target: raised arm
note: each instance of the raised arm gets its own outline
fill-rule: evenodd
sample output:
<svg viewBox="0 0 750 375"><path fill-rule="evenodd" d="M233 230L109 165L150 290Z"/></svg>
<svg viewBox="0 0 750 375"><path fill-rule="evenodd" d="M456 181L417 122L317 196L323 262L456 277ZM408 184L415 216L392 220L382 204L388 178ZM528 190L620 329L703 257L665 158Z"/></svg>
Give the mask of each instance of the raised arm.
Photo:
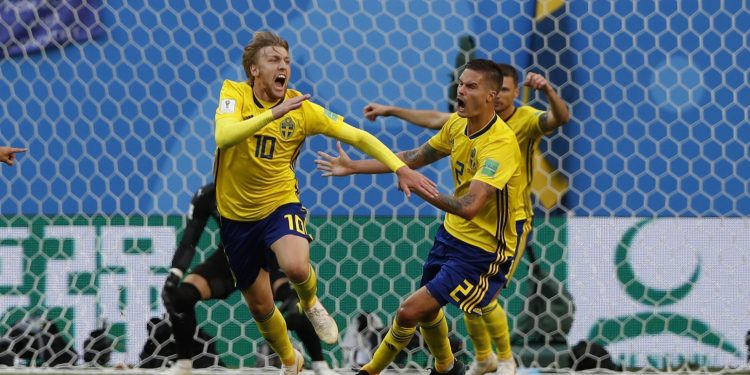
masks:
<svg viewBox="0 0 750 375"><path fill-rule="evenodd" d="M379 103L369 103L364 109L364 116L373 122L379 116L394 116L421 127L432 129L440 129L448 120L451 114L432 110L416 110L378 104Z"/></svg>
<svg viewBox="0 0 750 375"><path fill-rule="evenodd" d="M569 121L569 111L567 105L557 93L550 83L542 76L536 73L527 73L523 84L533 89L543 91L549 104L549 110L541 115L539 123L541 129L544 133L548 133Z"/></svg>

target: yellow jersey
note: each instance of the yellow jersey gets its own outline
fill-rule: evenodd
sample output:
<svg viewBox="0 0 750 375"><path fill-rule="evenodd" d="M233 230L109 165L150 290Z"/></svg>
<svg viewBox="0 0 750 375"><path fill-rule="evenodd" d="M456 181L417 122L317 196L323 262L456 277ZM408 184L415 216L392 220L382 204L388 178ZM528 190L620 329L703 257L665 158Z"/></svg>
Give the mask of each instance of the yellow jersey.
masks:
<svg viewBox="0 0 750 375"><path fill-rule="evenodd" d="M243 221L256 221L265 218L281 205L299 202L299 190L294 168L306 136L321 134L332 136L355 146L389 166L394 171L404 165L396 156L374 137L345 123L342 117L310 101L303 101L300 107L275 120L269 117L270 122L247 138L237 139L238 143L216 150L214 166L217 206L220 215L232 220ZM254 96L250 83L226 80L221 90L219 104L215 117L218 129L219 123L233 123L260 116L270 116L270 108L275 104L263 102ZM283 100L302 95L297 91L288 89Z"/></svg>
<svg viewBox="0 0 750 375"><path fill-rule="evenodd" d="M522 193L523 201L523 205L522 209L525 216L521 219L531 219L533 216L533 207L531 199L531 182L533 175L533 164L534 150L542 136L543 132L539 124L539 118L544 112L530 106L522 106L516 108L509 118L504 120L516 135L522 158L521 171L523 180L526 182L526 187Z"/></svg>
<svg viewBox="0 0 750 375"><path fill-rule="evenodd" d="M483 129L471 135L467 135L467 120L454 113L438 133L429 140L429 145L439 151L450 155L451 166L455 188L454 196L459 197L467 193L472 180L478 180L497 188L496 193L472 220L467 220L447 212L444 223L446 230L457 239L492 253L498 253L499 257L503 261L515 253L517 237L515 224L525 185L520 169L521 155L516 136L507 124L496 115Z"/></svg>

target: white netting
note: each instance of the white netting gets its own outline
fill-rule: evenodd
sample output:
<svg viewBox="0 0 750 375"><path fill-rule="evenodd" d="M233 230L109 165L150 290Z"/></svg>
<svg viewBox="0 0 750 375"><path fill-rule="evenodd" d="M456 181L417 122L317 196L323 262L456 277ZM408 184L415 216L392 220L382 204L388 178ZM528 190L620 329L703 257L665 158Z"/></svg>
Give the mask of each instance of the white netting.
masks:
<svg viewBox="0 0 750 375"><path fill-rule="evenodd" d="M568 348L583 340L605 346L616 363L629 368L730 368L746 363L745 333L750 329L748 234L750 209L750 113L750 10L746 2L588 1L264 1L242 2L81 0L15 1L0 2L0 145L29 146L15 167L0 167L5 184L0 184L0 330L5 363L38 364L65 362L64 351L28 346L24 338L53 337L82 356L85 338L105 319L114 347L110 363L137 364L147 336L146 322L164 312L158 296L193 191L210 180L214 146L212 120L222 79L242 80L241 51L256 30L274 30L290 41L293 60L292 86L401 151L425 142L432 133L391 118L368 123L361 110L370 100L412 108L448 110L452 72L468 56L486 57L545 74L572 108L572 122L540 143L546 163L537 162L537 216L533 241L534 267L526 260L502 298L510 319L514 352L523 367L562 368L582 363L570 358ZM334 149L332 141L317 136L302 150L297 167L303 202L311 212L312 256L318 270L321 299L344 329L364 310L389 323L402 297L416 289L421 266L440 218L434 209L418 199L407 201L394 189L392 176L364 176L335 180L322 179L313 167L314 151ZM199 305L199 321L228 367L253 366L262 340L237 294L227 300ZM453 187L443 162L425 170L446 192ZM418 344L398 364L427 367L427 352ZM335 366L346 366L345 349L326 346L327 359ZM201 244L201 257L212 251L218 239L214 224ZM455 308L448 308L456 338L465 340L465 329ZM530 104L545 107L544 96L531 92Z"/></svg>

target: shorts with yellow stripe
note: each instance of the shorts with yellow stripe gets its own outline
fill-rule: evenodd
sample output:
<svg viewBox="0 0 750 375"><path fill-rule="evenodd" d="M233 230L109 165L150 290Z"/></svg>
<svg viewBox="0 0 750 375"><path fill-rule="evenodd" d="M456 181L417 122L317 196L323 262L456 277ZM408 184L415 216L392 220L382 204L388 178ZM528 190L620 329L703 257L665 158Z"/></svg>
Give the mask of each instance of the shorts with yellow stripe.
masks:
<svg viewBox="0 0 750 375"><path fill-rule="evenodd" d="M481 315L481 308L489 304L506 281L506 275L512 263L512 258L501 259L501 254L491 253L457 239L451 235L441 226L437 233L434 244L423 267L423 273L420 285L426 287L429 292L442 306L451 303L455 305L465 312Z"/></svg>
<svg viewBox="0 0 750 375"><path fill-rule="evenodd" d="M507 288L521 262L526 249L529 245L528 240L533 228L533 218L529 218L527 219L516 221L516 229L518 237L514 259L506 278L507 280L504 286Z"/></svg>

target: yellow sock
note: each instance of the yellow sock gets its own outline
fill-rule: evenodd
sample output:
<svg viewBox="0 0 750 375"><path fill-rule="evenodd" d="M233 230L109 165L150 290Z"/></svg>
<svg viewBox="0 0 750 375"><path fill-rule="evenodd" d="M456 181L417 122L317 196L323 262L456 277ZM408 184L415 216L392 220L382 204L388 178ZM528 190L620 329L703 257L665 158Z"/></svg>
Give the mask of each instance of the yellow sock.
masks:
<svg viewBox="0 0 750 375"><path fill-rule="evenodd" d="M317 284L316 275L314 269L310 265L310 270L308 278L303 282L299 284L291 283L297 294L299 298L301 307L306 310L313 306L316 301Z"/></svg>
<svg viewBox="0 0 750 375"><path fill-rule="evenodd" d="M279 356L284 364L288 366L293 365L296 361L296 356L287 332L287 326L285 320L279 310L274 307L273 311L265 317L260 319L256 318L256 322L261 333L271 347Z"/></svg>
<svg viewBox="0 0 750 375"><path fill-rule="evenodd" d="M454 361L454 357L450 347L450 343L448 337L448 326L442 309L440 309L438 315L432 322L420 322L420 331L431 353L435 358L435 370L439 372L447 372L452 368Z"/></svg>
<svg viewBox="0 0 750 375"><path fill-rule="evenodd" d="M480 316L468 313L464 313L464 320L468 334L474 346L475 356L475 360L480 361L487 359L492 355L492 345L490 340L490 336L487 331L483 318Z"/></svg>
<svg viewBox="0 0 750 375"><path fill-rule="evenodd" d="M512 352L510 342L510 336L506 313L502 307L498 304L497 300L495 300L482 310L483 314L482 317L487 331L497 348L497 356L500 360L512 358Z"/></svg>
<svg viewBox="0 0 750 375"><path fill-rule="evenodd" d="M402 327L394 320L393 325L373 355L372 360L361 368L371 375L379 374L394 360L396 356L402 349L408 345L416 331L416 327Z"/></svg>

